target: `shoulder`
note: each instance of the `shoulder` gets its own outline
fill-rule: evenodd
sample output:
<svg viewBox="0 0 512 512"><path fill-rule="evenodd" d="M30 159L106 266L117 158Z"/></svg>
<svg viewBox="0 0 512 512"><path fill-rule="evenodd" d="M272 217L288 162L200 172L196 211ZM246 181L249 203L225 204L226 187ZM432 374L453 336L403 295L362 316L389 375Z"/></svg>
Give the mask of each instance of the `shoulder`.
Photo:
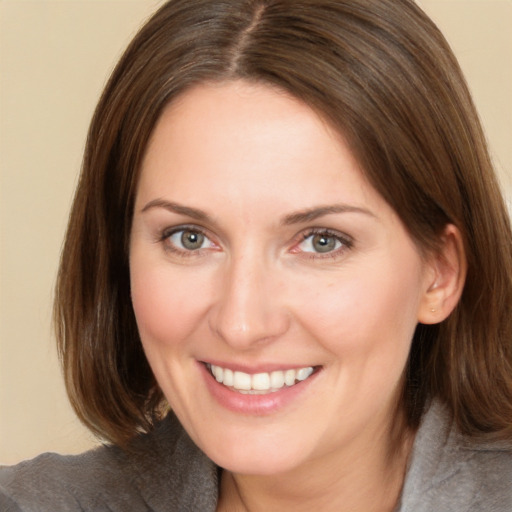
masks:
<svg viewBox="0 0 512 512"><path fill-rule="evenodd" d="M0 509L14 512L21 511L25 512L36 511L40 512L61 510L72 511L113 511L214 510L217 498L217 469L190 440L173 415L168 417L152 432L137 439L129 452L112 446L104 446L77 456L63 456L55 454L46 454L11 467L0 468Z"/></svg>
<svg viewBox="0 0 512 512"><path fill-rule="evenodd" d="M401 511L427 512L433 510L443 510L473 512L485 510L487 512L508 512L512 510L512 444L498 443L482 443L462 436L455 428L447 411L441 404L434 402L426 414L416 437L403 491Z"/></svg>

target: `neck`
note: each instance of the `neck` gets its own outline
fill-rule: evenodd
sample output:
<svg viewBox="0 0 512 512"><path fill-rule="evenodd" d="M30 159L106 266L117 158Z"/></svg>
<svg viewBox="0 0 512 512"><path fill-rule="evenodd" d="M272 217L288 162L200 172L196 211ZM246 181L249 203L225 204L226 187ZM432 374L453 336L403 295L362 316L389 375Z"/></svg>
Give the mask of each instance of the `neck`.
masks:
<svg viewBox="0 0 512 512"><path fill-rule="evenodd" d="M400 496L408 460L414 436L412 432L403 430L398 439L395 432L388 432L379 439L375 439L358 448L353 446L343 454L328 454L315 460L310 460L307 465L282 474L274 475L242 475L224 471L222 475L218 512L256 512L272 510L293 510L297 512L315 510L343 512L392 512L395 508Z"/></svg>

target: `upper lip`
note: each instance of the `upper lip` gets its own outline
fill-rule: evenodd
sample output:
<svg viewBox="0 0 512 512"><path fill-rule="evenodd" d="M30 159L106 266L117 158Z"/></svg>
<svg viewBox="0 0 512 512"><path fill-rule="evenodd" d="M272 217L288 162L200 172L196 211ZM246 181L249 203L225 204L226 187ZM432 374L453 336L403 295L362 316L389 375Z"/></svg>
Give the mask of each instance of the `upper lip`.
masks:
<svg viewBox="0 0 512 512"><path fill-rule="evenodd" d="M211 359L199 361L206 364L217 366L234 371L240 371L248 374L269 373L276 371L284 371L292 369L297 369L311 367L315 368L319 365L304 363L292 364L288 363L284 364L275 363L247 364L232 362L226 362L218 360L209 360Z"/></svg>

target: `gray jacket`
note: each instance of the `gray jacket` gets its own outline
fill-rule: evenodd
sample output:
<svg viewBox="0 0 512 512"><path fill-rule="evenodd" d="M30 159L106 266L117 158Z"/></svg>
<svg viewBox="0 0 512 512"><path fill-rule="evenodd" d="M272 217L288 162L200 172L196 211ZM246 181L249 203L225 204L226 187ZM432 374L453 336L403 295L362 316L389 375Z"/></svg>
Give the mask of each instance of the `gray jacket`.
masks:
<svg viewBox="0 0 512 512"><path fill-rule="evenodd" d="M138 439L129 454L115 447L102 447L78 456L42 455L31 461L0 469L0 512L57 512L61 511L128 512L189 512L214 512L216 508L219 477L219 470L191 441L174 416L170 415L153 432ZM510 446L481 444L464 439L452 427L452 423L441 404L434 403L425 415L416 438L397 512L512 512L512 450Z"/></svg>

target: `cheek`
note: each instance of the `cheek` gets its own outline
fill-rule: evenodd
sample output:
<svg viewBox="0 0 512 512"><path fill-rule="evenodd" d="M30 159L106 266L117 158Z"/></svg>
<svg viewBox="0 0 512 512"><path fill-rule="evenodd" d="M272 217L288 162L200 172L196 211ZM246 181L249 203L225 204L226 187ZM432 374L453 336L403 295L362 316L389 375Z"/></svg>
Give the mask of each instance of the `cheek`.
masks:
<svg viewBox="0 0 512 512"><path fill-rule="evenodd" d="M305 292L301 301L302 323L306 325L309 331L315 332L316 336L329 351L348 357L352 355L359 356L363 353L367 355L374 353L386 358L388 353L392 357L399 355L401 360L407 355L417 322L417 315L421 287L420 268L414 264L398 270L395 265L382 261L372 269L365 268L359 273L355 268L331 283L326 283L317 293Z"/></svg>
<svg viewBox="0 0 512 512"><path fill-rule="evenodd" d="M132 264L131 277L131 284L132 302L139 330L143 344L146 348L149 343L172 347L185 340L197 326L207 307L207 296L205 282L205 278L199 275L186 275L170 272L168 268L162 268Z"/></svg>

